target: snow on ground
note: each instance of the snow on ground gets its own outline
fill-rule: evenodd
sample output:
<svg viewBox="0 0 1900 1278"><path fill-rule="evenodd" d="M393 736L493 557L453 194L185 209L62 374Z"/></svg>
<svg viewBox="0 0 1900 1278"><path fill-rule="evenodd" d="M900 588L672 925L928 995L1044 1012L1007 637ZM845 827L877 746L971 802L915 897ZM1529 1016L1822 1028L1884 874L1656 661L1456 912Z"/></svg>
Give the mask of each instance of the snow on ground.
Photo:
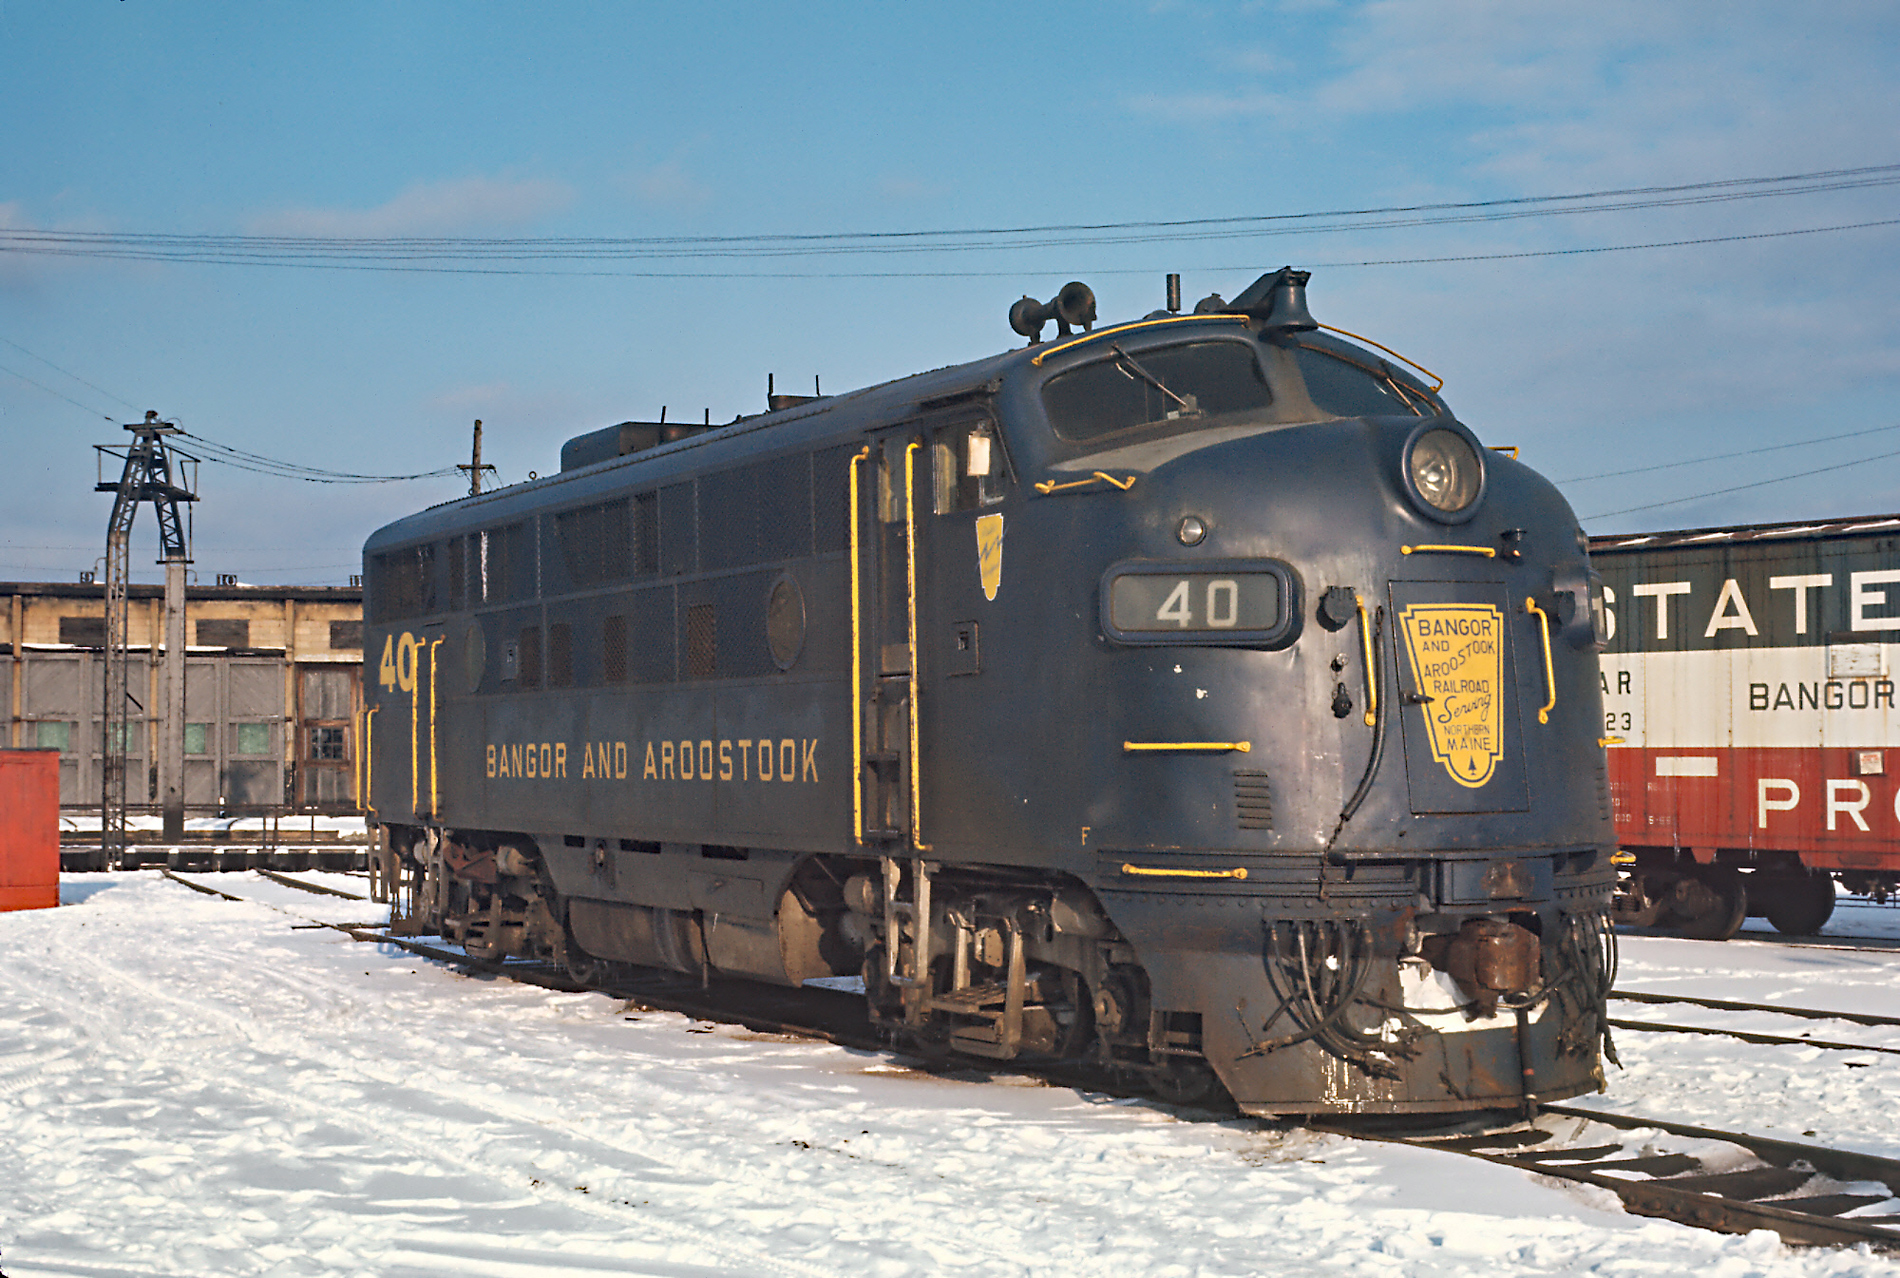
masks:
<svg viewBox="0 0 1900 1278"><path fill-rule="evenodd" d="M875 1275L1528 1274L1897 1275L1900 1263L1862 1252L1787 1249L1767 1233L1734 1239L1625 1215L1610 1198L1450 1155L1200 1115L1003 1076L989 1081L916 1073L896 1058L623 1009L615 1000L459 975L397 950L298 925L306 917L365 922L374 907L275 886L253 874L203 877L270 905L226 903L145 874L67 877L62 909L0 915L0 1263L9 1277L149 1275ZM1884 1056L1856 1071L1817 1049L1754 1048L1728 1040L1624 1033L1626 1063L1597 1105L1822 1135L1886 1151L1900 1075ZM1625 987L1679 986L1726 997L1779 991L1808 1004L1892 1000L1893 957L1630 941ZM308 877L359 891L359 877Z"/></svg>
<svg viewBox="0 0 1900 1278"><path fill-rule="evenodd" d="M1624 1069L1610 1069L1610 1092L1572 1102L1585 1107L1655 1116L1900 1158L1900 1055L1798 1046L1753 1044L1707 1036L1618 1030L1614 1038ZM1900 1017L1900 951L1803 948L1741 938L1720 944L1663 938L1622 937L1618 990ZM1612 1018L1721 1028L1900 1049L1900 1027L1862 1026L1849 1021L1799 1019L1767 1013L1722 1012L1685 1005L1611 1001ZM1874 937L1900 935L1900 909L1849 905L1844 901L1826 935Z"/></svg>

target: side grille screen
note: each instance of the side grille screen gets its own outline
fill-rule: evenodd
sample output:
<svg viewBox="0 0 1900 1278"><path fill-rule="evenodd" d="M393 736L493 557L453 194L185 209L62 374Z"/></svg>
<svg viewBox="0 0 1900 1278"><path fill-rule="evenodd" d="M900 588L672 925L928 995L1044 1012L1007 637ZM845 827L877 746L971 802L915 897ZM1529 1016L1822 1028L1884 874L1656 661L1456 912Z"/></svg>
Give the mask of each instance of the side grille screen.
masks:
<svg viewBox="0 0 1900 1278"><path fill-rule="evenodd" d="M1237 826L1241 829L1272 829L1272 807L1269 777L1265 771L1234 770L1234 784Z"/></svg>
<svg viewBox="0 0 1900 1278"><path fill-rule="evenodd" d="M717 665L717 611L714 605L703 604L689 606L686 611L686 678L695 680L714 678Z"/></svg>

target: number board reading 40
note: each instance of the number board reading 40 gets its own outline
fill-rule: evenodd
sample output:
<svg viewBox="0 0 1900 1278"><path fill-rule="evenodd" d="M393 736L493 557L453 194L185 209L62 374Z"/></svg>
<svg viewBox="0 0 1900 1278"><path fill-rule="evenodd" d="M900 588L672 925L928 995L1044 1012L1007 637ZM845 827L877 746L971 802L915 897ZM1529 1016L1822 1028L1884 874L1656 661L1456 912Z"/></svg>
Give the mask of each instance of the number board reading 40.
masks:
<svg viewBox="0 0 1900 1278"><path fill-rule="evenodd" d="M1115 578L1111 591L1111 617L1116 629L1133 632L1212 630L1264 631L1274 629L1281 621L1281 581L1271 573L1176 575L1172 574L1132 573Z"/></svg>

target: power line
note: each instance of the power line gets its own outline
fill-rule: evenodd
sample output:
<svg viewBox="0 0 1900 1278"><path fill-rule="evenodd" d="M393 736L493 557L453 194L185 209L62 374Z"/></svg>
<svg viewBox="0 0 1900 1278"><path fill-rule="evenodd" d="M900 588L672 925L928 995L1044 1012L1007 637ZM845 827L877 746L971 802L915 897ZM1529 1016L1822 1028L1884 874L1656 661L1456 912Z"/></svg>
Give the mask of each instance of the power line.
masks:
<svg viewBox="0 0 1900 1278"><path fill-rule="evenodd" d="M229 265L264 265L297 269L346 270L486 276L651 279L773 279L796 280L881 279L1020 279L1022 269L891 271L656 271L546 270L522 268L414 266L298 261L238 263L207 261L198 264ZM1308 262L1310 269L1339 269L1422 264L1449 264L1601 254L1767 240L1900 225L1900 218L1824 226L1674 240L1556 249L1414 257ZM1145 276L1160 268L1094 268L1068 267L1066 273L1096 276ZM1259 270L1259 261L1248 263L1188 267L1203 274Z"/></svg>
<svg viewBox="0 0 1900 1278"><path fill-rule="evenodd" d="M1691 502L1845 469L1899 456L1899 449L1856 460L1740 485L1736 485L1693 495L1583 516L1581 520L1593 520Z"/></svg>
<svg viewBox="0 0 1900 1278"><path fill-rule="evenodd" d="M590 274L594 272L454 265L450 263L617 262L944 253L1194 242L1303 233L1339 233L1693 205L1900 185L1900 165L1882 165L1764 178L1739 178L1665 187L1632 188L1482 201L1214 218L927 231L890 231L724 236L458 238L448 237L317 237L55 231L24 228L0 229L0 252L208 264L512 274ZM597 272L618 275L694 278L729 274L704 270L677 272ZM875 272L818 273L790 277L883 275Z"/></svg>
<svg viewBox="0 0 1900 1278"><path fill-rule="evenodd" d="M138 406L77 375L13 341L4 337L0 337L0 343L6 344L68 377L120 404L135 412L141 411Z"/></svg>
<svg viewBox="0 0 1900 1278"><path fill-rule="evenodd" d="M51 395L70 403L88 413L100 416L109 421L115 420L111 415L102 413L95 408L84 404L61 392L9 367L0 366L0 372L5 372Z"/></svg>
<svg viewBox="0 0 1900 1278"><path fill-rule="evenodd" d="M1795 448L1892 431L1900 428L1900 423L1870 429L1801 440L1723 454L1707 455L1690 459L1586 476L1575 477L1554 481L1560 484L1572 484L1645 473Z"/></svg>
<svg viewBox="0 0 1900 1278"><path fill-rule="evenodd" d="M1312 269L1424 264L1439 264L1585 255L1667 248L1687 247L1783 238L1900 225L1900 219L1885 219L1876 221L1777 231L1619 245L1499 253L1312 263ZM1201 268L1210 271L1252 269L1241 267ZM1112 274L1135 273L1131 272L1105 272Z"/></svg>
<svg viewBox="0 0 1900 1278"><path fill-rule="evenodd" d="M222 444L191 432L182 430L178 433L209 455L202 459L266 475L319 483L386 483L445 477L457 473L453 466L409 474L378 475L336 471L271 458Z"/></svg>

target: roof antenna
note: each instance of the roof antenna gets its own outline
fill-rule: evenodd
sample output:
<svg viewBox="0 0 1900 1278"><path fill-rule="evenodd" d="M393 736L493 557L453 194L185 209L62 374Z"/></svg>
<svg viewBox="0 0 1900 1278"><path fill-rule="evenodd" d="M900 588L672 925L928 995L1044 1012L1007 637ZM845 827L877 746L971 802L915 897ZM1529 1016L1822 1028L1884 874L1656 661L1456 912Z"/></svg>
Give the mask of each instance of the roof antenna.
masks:
<svg viewBox="0 0 1900 1278"><path fill-rule="evenodd" d="M815 373L814 378L814 393L815 397L822 398L822 391L820 385L820 378Z"/></svg>
<svg viewBox="0 0 1900 1278"><path fill-rule="evenodd" d="M664 404L660 412L659 423L661 425L665 425L667 408Z"/></svg>

